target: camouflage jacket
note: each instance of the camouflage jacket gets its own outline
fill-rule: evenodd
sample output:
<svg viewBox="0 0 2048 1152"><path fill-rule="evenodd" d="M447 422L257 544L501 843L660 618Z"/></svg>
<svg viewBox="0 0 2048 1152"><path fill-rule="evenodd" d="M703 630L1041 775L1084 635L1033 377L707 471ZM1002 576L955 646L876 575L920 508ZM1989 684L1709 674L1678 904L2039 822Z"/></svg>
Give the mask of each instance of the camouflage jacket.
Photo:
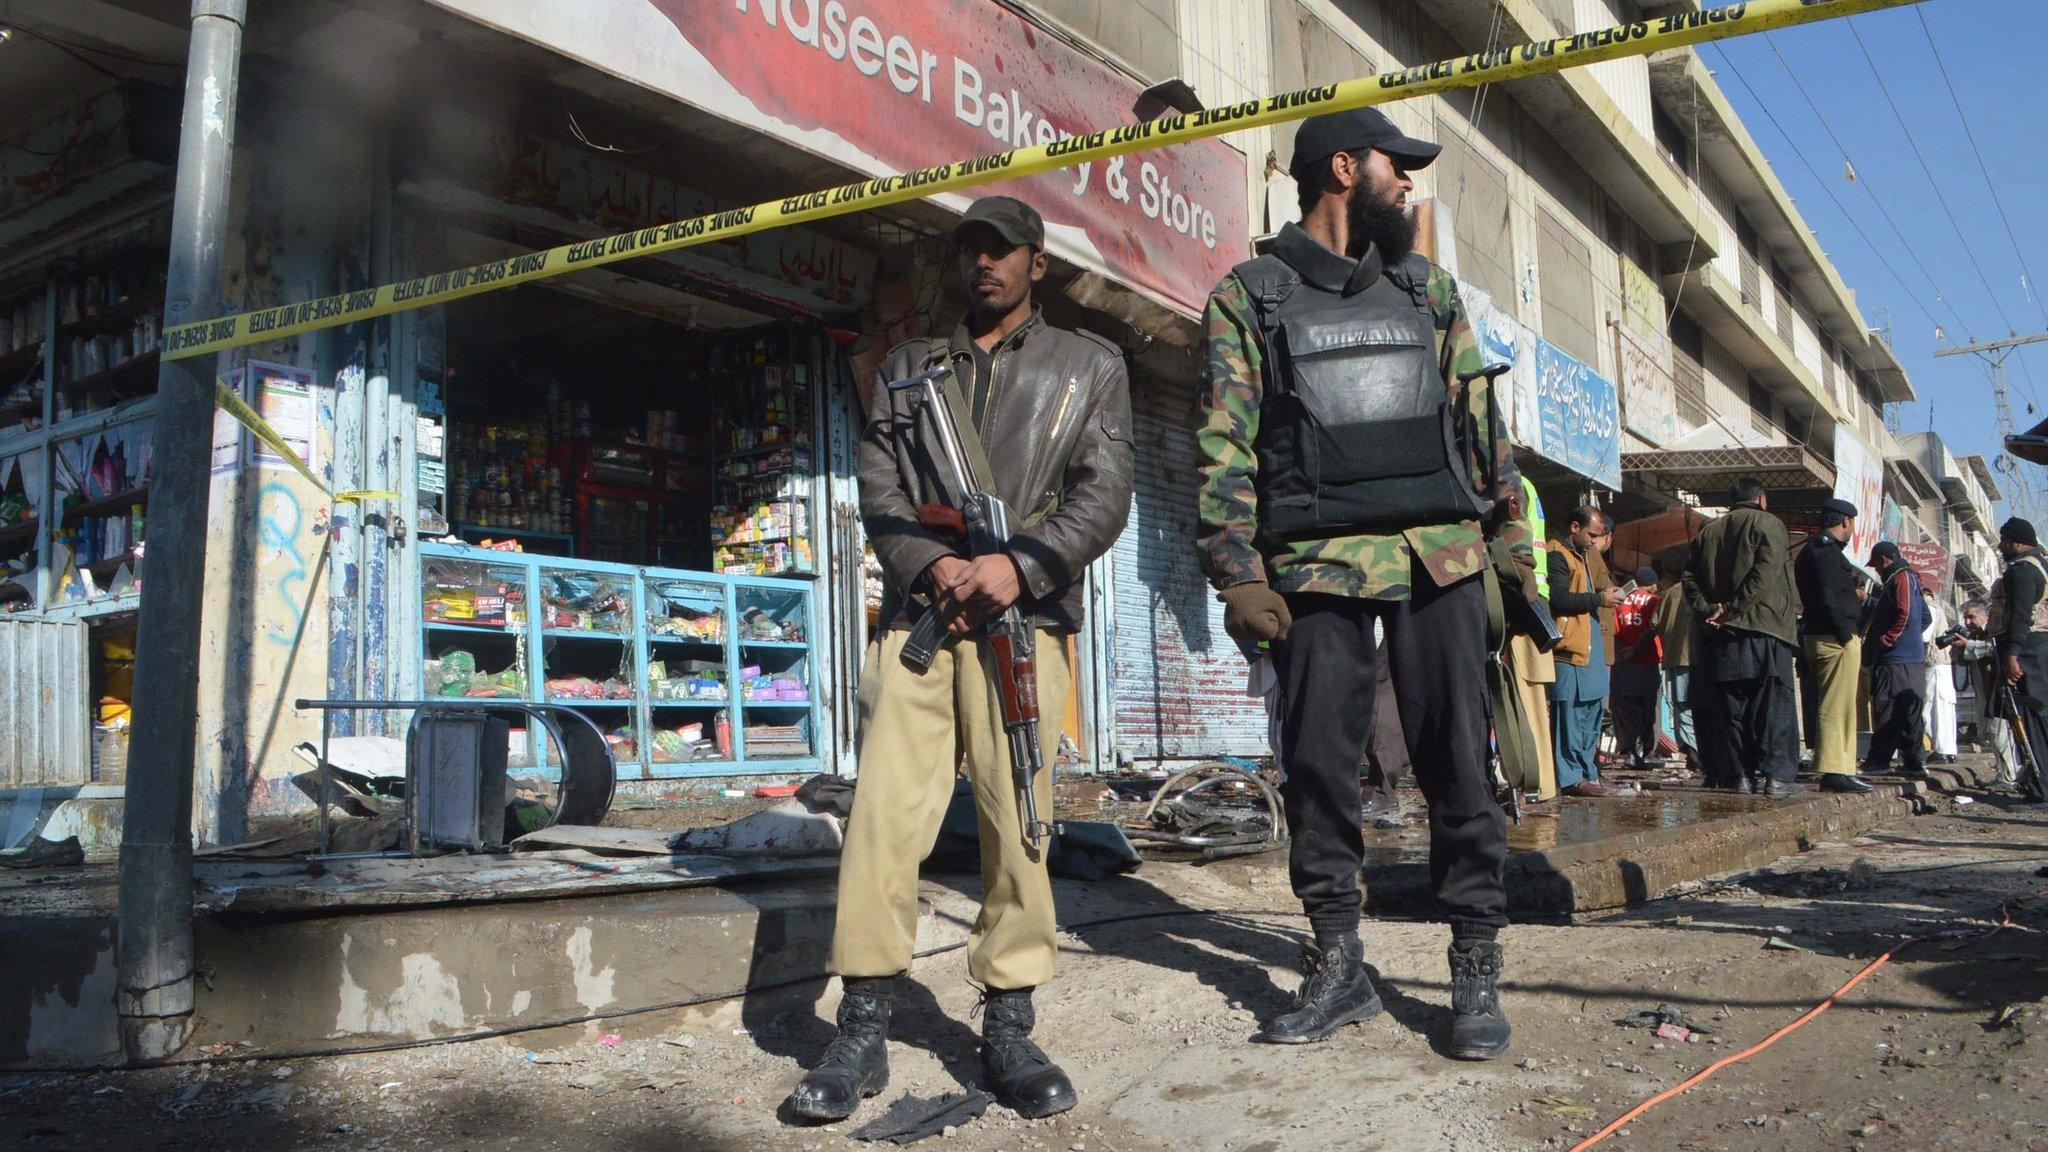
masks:
<svg viewBox="0 0 2048 1152"><path fill-rule="evenodd" d="M1323 593L1387 600L1407 600L1416 564L1440 587L1478 574L1487 565L1486 533L1477 521L1423 527L1400 533L1274 543L1259 540L1256 482L1256 452L1266 359L1252 301L1238 278L1231 274L1213 292L1206 309L1205 361L1198 393L1196 458L1199 475L1197 545L1203 570L1217 588L1261 580L1286 593ZM1426 293L1434 312L1439 354L1477 490L1492 501L1503 521L1509 495L1519 489L1519 476L1477 342L1450 274L1433 266ZM1338 285L1354 261L1331 252L1290 224L1275 249L1286 259L1288 242L1316 245L1310 260L1342 261L1343 269L1331 268ZM1520 522L1508 522L1499 531L1518 550L1530 547ZM1288 259L1313 283L1316 272Z"/></svg>

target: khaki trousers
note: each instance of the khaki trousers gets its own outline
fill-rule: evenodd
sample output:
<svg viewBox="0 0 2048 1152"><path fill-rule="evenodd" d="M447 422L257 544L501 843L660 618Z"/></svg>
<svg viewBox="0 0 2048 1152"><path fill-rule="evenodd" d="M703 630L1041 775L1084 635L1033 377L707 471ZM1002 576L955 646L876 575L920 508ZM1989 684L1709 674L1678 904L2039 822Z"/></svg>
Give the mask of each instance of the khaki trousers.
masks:
<svg viewBox="0 0 2048 1152"><path fill-rule="evenodd" d="M1859 635L1842 644L1829 637L1809 635L1804 638L1805 651L1817 695L1815 747L1816 770L1823 774L1855 774L1856 762L1859 712L1858 691L1862 668L1862 639Z"/></svg>
<svg viewBox="0 0 2048 1152"><path fill-rule="evenodd" d="M1536 742L1536 758L1540 774L1538 780L1510 782L1525 792L1535 792L1540 800L1550 800L1558 794L1555 758L1550 720L1551 701L1550 688L1556 677L1553 656L1540 651L1532 641L1522 635L1509 638L1504 654L1506 666Z"/></svg>
<svg viewBox="0 0 2048 1152"><path fill-rule="evenodd" d="M983 905L969 939L969 976L982 987L1003 990L1036 987L1050 979L1057 948L1054 907L1045 858L1026 847L995 684L995 662L984 639L968 636L945 643L925 673L915 673L900 660L908 632L893 629L869 647L861 694L860 769L839 872L836 931L828 966L840 976L873 977L904 973L912 962L918 918L918 869L934 845L962 764L972 785L979 818ZM1040 630L1036 648L1041 744L1046 768L1034 780L1040 818L1052 820L1051 765L1056 755L1072 677L1063 636Z"/></svg>

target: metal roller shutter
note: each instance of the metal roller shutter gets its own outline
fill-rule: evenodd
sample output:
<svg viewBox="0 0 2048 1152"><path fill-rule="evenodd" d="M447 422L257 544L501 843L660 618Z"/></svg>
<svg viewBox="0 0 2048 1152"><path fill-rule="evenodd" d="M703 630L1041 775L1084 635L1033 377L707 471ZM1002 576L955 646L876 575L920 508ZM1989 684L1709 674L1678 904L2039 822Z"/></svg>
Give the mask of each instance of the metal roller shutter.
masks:
<svg viewBox="0 0 2048 1152"><path fill-rule="evenodd" d="M1269 753L1264 705L1244 696L1246 662L1222 628L1222 608L1199 569L1193 548L1195 475L1191 426L1194 401L1193 382L1140 378L1133 385L1133 426L1136 461L1134 504L1129 524L1113 551L1114 620L1111 647L1117 754L1120 761L1182 760L1226 755L1261 756Z"/></svg>

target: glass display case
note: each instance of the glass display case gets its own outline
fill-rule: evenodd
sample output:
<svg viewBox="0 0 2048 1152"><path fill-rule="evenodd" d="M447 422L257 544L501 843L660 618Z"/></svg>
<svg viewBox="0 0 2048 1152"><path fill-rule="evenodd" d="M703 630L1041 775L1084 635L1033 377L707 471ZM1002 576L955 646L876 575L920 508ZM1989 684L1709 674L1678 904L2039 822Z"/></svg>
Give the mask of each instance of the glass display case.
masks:
<svg viewBox="0 0 2048 1152"><path fill-rule="evenodd" d="M813 734L820 729L812 641L818 634L812 588L805 581L627 566L437 543L422 545L423 596L422 651L424 689L430 694L514 698L580 708L608 735L622 779L806 771L822 763ZM549 753L514 733L512 763L545 767Z"/></svg>

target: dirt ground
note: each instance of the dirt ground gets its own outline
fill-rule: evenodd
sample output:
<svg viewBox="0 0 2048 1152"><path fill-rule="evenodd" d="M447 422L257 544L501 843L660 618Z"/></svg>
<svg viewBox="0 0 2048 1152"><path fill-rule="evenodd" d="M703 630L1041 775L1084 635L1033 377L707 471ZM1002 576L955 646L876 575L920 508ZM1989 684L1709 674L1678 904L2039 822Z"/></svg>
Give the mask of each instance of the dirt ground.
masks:
<svg viewBox="0 0 2048 1152"><path fill-rule="evenodd" d="M1297 1149L1467 1150L1569 1148L1632 1105L1788 1023L1906 935L1989 930L2010 901L2011 925L1992 934L1912 945L1810 1025L1629 1125L1601 1149L2048 1149L2048 898L2020 899L2048 888L2048 812L1983 795L1863 837L1623 911L1509 928L1505 1002L1516 1029L1513 1051L1493 1064L1454 1063L1433 1048L1448 1013L1443 928L1418 922L1368 922L1368 954L1381 973L1388 1014L1308 1049L1248 1045L1256 1020L1282 1004L1295 985L1302 924L1287 893L1284 863L1269 856L1197 866L1148 864L1112 900L1083 886L1062 886L1062 970L1039 998L1041 1040L1078 1080L1081 1108L1058 1119L1025 1124L1000 1108L923 1147L1036 1152L1280 1152ZM897 1014L893 1087L851 1123L823 1128L784 1127L775 1106L825 1041L837 990L820 985L690 1010L495 1040L386 1053L94 1074L0 1075L0 1147L31 1149L515 1150L568 1148L820 1151L858 1147L847 1134L905 1090L931 1096L976 1083L974 994L957 951L920 961ZM1675 1043L1614 1020L1664 1002L1715 1034ZM972 886L928 885L936 917L957 922L972 915ZM1106 923L1139 907L1184 911Z"/></svg>

